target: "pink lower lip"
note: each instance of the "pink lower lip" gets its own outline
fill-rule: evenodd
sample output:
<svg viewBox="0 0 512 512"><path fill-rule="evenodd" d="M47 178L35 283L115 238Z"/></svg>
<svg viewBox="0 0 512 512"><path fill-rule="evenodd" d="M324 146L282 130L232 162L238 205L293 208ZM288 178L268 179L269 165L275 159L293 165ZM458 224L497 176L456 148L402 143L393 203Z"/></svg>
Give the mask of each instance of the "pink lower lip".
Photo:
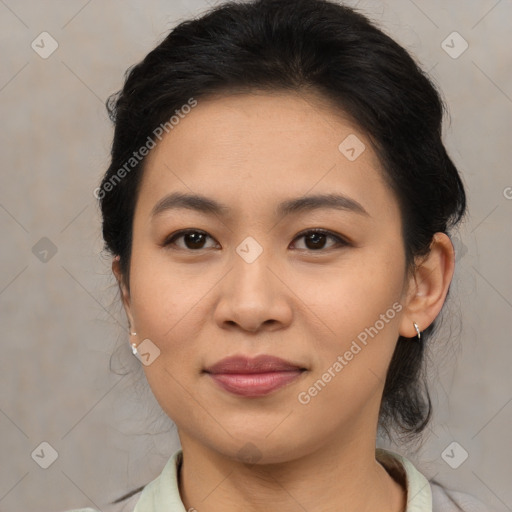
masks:
<svg viewBox="0 0 512 512"><path fill-rule="evenodd" d="M288 371L283 371L249 374L209 374L216 383L229 392L243 396L263 396L277 389L282 387L295 379L301 375L303 371L297 370L292 370Z"/></svg>

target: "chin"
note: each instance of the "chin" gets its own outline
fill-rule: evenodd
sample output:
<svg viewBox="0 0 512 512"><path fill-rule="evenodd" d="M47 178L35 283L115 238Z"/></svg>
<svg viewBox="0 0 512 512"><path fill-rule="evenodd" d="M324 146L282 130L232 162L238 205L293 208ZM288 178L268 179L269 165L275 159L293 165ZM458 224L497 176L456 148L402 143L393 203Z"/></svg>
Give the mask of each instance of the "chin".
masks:
<svg viewBox="0 0 512 512"><path fill-rule="evenodd" d="M296 441L288 439L289 443L284 441L283 437L275 436L274 440L269 440L268 432L260 437L252 435L244 437L239 436L235 439L231 439L226 443L219 444L211 443L209 447L219 454L230 459L241 462L248 465L254 465L277 464L289 462L299 458L307 453L306 447L302 450Z"/></svg>

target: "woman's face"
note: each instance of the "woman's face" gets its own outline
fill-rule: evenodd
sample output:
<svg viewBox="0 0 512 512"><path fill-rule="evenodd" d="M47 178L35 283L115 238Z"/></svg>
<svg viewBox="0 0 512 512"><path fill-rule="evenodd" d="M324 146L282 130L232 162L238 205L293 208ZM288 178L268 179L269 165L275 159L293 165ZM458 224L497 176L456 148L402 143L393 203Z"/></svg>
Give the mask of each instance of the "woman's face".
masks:
<svg viewBox="0 0 512 512"><path fill-rule="evenodd" d="M366 135L313 95L254 93L201 100L148 154L134 218L130 289L125 303L136 337L144 358L146 377L160 405L177 426L182 444L197 443L225 456L242 458L247 452L256 460L272 462L290 460L336 443L375 440L376 425L386 372L402 326L407 289L400 213L397 200L382 178L379 162ZM228 356L256 357L262 355L278 356L299 369L256 375L213 375L204 371ZM191 197L187 200L160 202L173 193ZM268 387L268 381L282 383L276 388ZM326 234L312 234L311 230L325 230Z"/></svg>

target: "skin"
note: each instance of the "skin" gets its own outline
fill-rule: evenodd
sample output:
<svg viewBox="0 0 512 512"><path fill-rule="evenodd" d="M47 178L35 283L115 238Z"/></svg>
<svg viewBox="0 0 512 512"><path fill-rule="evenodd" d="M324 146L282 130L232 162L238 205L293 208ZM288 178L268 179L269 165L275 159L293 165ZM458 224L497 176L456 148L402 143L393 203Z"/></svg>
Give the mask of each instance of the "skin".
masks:
<svg viewBox="0 0 512 512"><path fill-rule="evenodd" d="M414 274L406 272L398 199L384 181L379 162L368 138L344 115L315 94L253 92L205 98L149 153L135 212L129 288L120 273L118 259L112 265L121 288L123 302L137 345L147 338L159 348L161 354L143 370L159 405L176 424L184 455L179 484L181 496L187 510L193 507L199 512L266 511L332 512L341 510L397 512L405 510L406 492L374 458L378 416L386 372L399 335L415 338L414 320L423 331L441 311L454 271L454 251L448 236L436 233L428 256L420 261ZM226 356L272 354L307 368L297 380L264 397L239 397L222 390L201 370ZM361 333L397 302L403 307L308 404L301 404L296 397L314 384ZM276 217L277 203L300 196L336 192L358 201L369 215L328 208ZM152 219L151 210L160 199L174 191L207 195L232 209L227 215L210 215L188 209L169 210ZM350 161L337 148L349 134L355 134L367 147L355 161ZM249 264L235 250L248 235L255 239L264 252ZM340 246L329 236L313 244L298 233L313 228L327 229L350 242ZM168 247L161 246L170 235L185 228L207 232L202 248L183 235ZM248 451L254 455L253 463L245 463L241 454Z"/></svg>

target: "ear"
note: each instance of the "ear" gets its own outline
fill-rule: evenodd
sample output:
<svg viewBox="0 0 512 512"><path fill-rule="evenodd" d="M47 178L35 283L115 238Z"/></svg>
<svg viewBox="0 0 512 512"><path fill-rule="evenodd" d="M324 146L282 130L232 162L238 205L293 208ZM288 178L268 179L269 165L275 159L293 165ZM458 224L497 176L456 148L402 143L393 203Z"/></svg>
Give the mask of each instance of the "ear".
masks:
<svg viewBox="0 0 512 512"><path fill-rule="evenodd" d="M433 237L428 255L424 257L416 267L413 274L409 279L403 314L399 331L400 335L411 338L417 336L413 323L415 321L421 331L425 330L435 319L439 313L445 301L454 272L455 262L454 248L450 239L445 233L438 232Z"/></svg>
<svg viewBox="0 0 512 512"><path fill-rule="evenodd" d="M122 300L123 306L127 316L130 325L133 330L135 328L134 321L132 316L131 309L130 294L123 275L120 268L120 256L116 256L112 262L112 270L115 276L118 283Z"/></svg>

